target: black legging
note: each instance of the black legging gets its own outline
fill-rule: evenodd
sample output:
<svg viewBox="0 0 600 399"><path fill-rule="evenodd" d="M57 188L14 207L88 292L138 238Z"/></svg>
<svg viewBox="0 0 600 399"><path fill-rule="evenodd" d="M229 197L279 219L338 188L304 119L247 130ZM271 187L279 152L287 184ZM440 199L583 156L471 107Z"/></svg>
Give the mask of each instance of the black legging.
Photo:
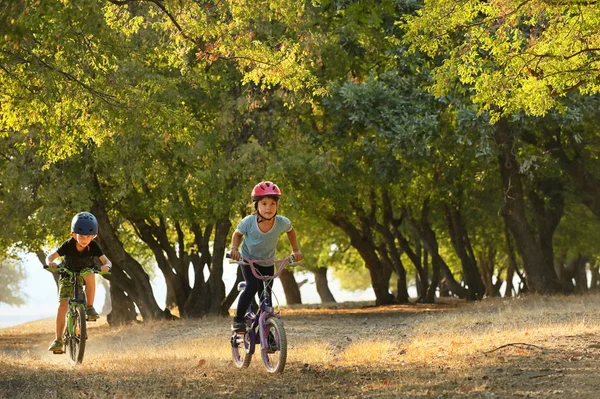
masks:
<svg viewBox="0 0 600 399"><path fill-rule="evenodd" d="M240 266L246 283L246 287L242 292L239 298L236 314L236 317L243 318L256 293L260 293L260 300L262 300L262 295L264 288L264 284L263 280L257 279L252 272L250 266ZM274 274L274 266L260 266L256 265L255 267L260 275L271 276ZM270 284L267 288L267 292L270 299L271 297L272 285Z"/></svg>

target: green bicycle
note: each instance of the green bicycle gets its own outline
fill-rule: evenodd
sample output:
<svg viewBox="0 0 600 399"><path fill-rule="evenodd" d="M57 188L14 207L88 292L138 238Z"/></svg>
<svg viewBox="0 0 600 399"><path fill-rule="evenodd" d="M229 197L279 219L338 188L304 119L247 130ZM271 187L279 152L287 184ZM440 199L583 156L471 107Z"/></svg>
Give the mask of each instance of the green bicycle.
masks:
<svg viewBox="0 0 600 399"><path fill-rule="evenodd" d="M66 325L63 337L63 346L62 350L54 351L55 354L62 354L68 352L71 364L74 365L82 363L85 351L87 336L86 300L80 280L81 275L80 271L73 271L63 267L44 267L49 271L53 272L66 273L70 278L71 282L76 289L73 290L73 295L68 301L68 310L66 314ZM109 275L111 272L102 272L96 269L92 269L93 272L102 275Z"/></svg>

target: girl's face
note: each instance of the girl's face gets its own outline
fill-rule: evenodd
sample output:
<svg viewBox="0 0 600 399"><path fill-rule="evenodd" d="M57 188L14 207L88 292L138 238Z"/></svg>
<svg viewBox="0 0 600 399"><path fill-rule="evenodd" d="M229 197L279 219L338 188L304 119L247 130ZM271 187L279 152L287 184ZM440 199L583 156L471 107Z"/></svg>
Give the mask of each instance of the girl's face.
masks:
<svg viewBox="0 0 600 399"><path fill-rule="evenodd" d="M270 219L274 217L277 211L278 205L278 201L273 198L269 197L264 197L258 201L257 206L258 211L265 219Z"/></svg>
<svg viewBox="0 0 600 399"><path fill-rule="evenodd" d="M74 233L72 233L73 238L74 238L81 247L87 247L92 240L97 236L93 235L82 235Z"/></svg>

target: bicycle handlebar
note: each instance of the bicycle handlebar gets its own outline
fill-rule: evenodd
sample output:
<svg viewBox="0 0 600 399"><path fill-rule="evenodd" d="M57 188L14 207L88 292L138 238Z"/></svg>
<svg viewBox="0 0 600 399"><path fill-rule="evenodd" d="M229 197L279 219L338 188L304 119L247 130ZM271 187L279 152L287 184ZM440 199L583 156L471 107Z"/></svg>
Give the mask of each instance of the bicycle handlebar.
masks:
<svg viewBox="0 0 600 399"><path fill-rule="evenodd" d="M281 260L253 260L246 258L237 261L231 260L230 261L231 264L235 264L247 266L250 266L252 274L257 278L261 280L273 280L278 277L281 272L286 264L293 264L295 260L294 255L291 255ZM273 276L264 276L259 273L255 266L256 263L272 263L274 264L279 263L278 269ZM228 253L225 257L230 259L230 254Z"/></svg>
<svg viewBox="0 0 600 399"><path fill-rule="evenodd" d="M52 272L65 272L69 274L69 275L73 275L76 272L64 267L54 267L44 266L44 269L49 271ZM106 272L100 270L95 268L92 268L88 270L90 270L95 273L101 275L110 275L111 273L110 271Z"/></svg>

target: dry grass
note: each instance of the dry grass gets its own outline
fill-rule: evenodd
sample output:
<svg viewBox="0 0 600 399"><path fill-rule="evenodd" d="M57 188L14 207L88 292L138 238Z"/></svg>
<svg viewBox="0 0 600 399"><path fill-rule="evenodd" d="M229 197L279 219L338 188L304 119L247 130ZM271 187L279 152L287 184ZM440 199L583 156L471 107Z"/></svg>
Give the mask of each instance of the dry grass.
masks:
<svg viewBox="0 0 600 399"><path fill-rule="evenodd" d="M600 294L568 297L532 297L504 300L492 299L473 304L451 302L434 305L398 305L375 308L357 304L345 304L334 307L312 307L283 309L282 314L289 340L287 367L283 375L271 376L264 371L258 352L248 370L237 370L230 361L229 320L224 318L147 323L112 329L102 322L90 325L88 346L83 364L72 368L64 355L52 355L45 350L52 339L52 319L0 330L0 398L106 398L335 397L469 397L474 398L515 397L578 397L597 398L600 387L597 377L600 367Z"/></svg>

